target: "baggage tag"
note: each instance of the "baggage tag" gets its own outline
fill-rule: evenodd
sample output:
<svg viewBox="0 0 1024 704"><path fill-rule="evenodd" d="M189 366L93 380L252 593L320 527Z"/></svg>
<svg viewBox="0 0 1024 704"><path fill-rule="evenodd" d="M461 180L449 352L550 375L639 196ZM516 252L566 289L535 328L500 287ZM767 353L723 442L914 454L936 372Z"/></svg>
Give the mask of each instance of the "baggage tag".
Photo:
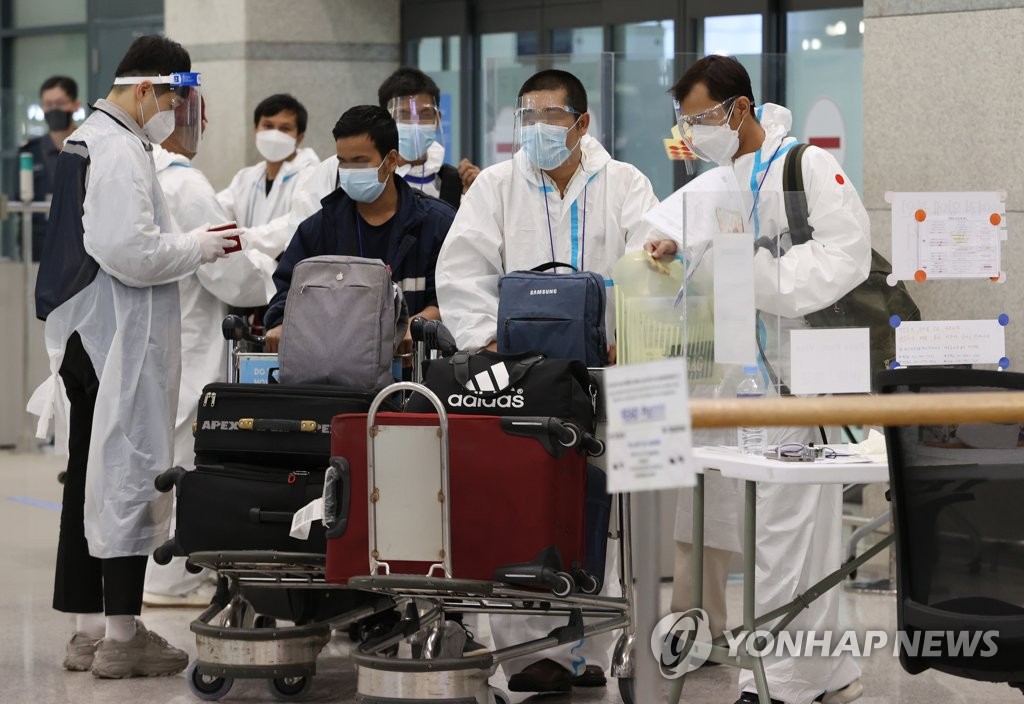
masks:
<svg viewBox="0 0 1024 704"><path fill-rule="evenodd" d="M685 358L671 358L644 363L609 367L604 370L606 407L608 420L608 493L618 493L694 486L696 482L696 463L692 456L692 442L688 396L688 379Z"/></svg>
<svg viewBox="0 0 1024 704"><path fill-rule="evenodd" d="M323 496L312 501L294 514L289 535L293 538L304 540L308 539L312 523L318 520L322 521L324 516L324 503Z"/></svg>

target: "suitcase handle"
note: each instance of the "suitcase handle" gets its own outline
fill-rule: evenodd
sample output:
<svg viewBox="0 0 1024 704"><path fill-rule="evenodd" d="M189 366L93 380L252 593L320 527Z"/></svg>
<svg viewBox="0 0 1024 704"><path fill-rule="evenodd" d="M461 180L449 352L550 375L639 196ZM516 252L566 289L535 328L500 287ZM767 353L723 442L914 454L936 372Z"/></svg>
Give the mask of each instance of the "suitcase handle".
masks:
<svg viewBox="0 0 1024 704"><path fill-rule="evenodd" d="M264 510L258 507L250 508L249 515L250 522L259 524L266 523L286 523L291 524L294 516L294 512Z"/></svg>
<svg viewBox="0 0 1024 704"><path fill-rule="evenodd" d="M317 431L318 425L316 421L308 420L282 419L262 419L244 418L239 420L238 424L239 430L259 432L293 432L312 433Z"/></svg>
<svg viewBox="0 0 1024 704"><path fill-rule="evenodd" d="M604 443L590 434L583 431L572 423L551 417L502 417L501 428L508 434L536 439L554 457L561 457L567 449L578 449L590 456L601 456L604 452Z"/></svg>
<svg viewBox="0 0 1024 704"><path fill-rule="evenodd" d="M347 530L351 501L351 472L348 460L343 457L331 457L330 466L325 477L324 489L325 517L325 526L328 522L326 534L327 539L340 538Z"/></svg>

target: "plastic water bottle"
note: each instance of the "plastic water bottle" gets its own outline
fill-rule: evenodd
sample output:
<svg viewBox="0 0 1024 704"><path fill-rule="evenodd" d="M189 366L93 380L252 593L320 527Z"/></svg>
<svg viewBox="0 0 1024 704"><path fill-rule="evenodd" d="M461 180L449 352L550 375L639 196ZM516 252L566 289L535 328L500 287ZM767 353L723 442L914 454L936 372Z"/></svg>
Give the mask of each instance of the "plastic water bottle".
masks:
<svg viewBox="0 0 1024 704"><path fill-rule="evenodd" d="M738 447L741 453L752 455L762 456L766 449L767 439L767 429L763 427L741 427L737 428ZM737 398L746 399L761 398L765 397L765 389L761 381L758 367L754 365L744 366L744 378L737 386Z"/></svg>
<svg viewBox="0 0 1024 704"><path fill-rule="evenodd" d="M26 152L22 152L19 156L19 181L20 197L23 203L29 203L33 201L34 197L34 163L33 154Z"/></svg>

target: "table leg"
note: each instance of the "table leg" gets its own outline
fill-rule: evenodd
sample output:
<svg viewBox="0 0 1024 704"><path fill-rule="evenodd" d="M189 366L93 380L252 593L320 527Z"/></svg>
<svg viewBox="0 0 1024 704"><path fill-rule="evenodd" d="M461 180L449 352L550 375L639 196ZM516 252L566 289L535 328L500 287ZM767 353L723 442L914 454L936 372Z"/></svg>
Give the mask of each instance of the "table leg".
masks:
<svg viewBox="0 0 1024 704"><path fill-rule="evenodd" d="M748 644L756 628L756 587L755 583L756 567L756 521L757 517L756 498L756 482L746 481L744 501L745 507L743 548L744 554L744 628L747 634L744 645ZM761 656L751 654L753 674L760 704L771 704L769 689ZM754 648L759 652L761 648Z"/></svg>

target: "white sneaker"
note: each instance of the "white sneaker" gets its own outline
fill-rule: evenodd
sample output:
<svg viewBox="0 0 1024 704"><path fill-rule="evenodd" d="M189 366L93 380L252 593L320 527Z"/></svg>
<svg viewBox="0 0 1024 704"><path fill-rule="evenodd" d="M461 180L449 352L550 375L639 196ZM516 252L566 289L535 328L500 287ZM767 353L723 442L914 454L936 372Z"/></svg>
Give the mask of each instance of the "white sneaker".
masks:
<svg viewBox="0 0 1024 704"><path fill-rule="evenodd" d="M170 595L151 592L143 592L143 604L148 607L155 608L165 608L184 607L193 608L197 607L202 608L209 606L215 593L215 586L205 583L183 595Z"/></svg>
<svg viewBox="0 0 1024 704"><path fill-rule="evenodd" d="M163 638L147 629L140 621L136 621L136 632L132 640L126 642L104 639L98 645L92 665L92 673L95 677L117 679L132 677L142 677L165 676L178 674L187 667L189 659L185 652L172 646Z"/></svg>
<svg viewBox="0 0 1024 704"><path fill-rule="evenodd" d="M86 672L91 669L99 640L81 632L75 632L68 644L63 667L70 671Z"/></svg>
<svg viewBox="0 0 1024 704"><path fill-rule="evenodd" d="M844 688L823 694L815 701L819 701L823 704L848 704L862 697L863 695L863 687L859 677Z"/></svg>

